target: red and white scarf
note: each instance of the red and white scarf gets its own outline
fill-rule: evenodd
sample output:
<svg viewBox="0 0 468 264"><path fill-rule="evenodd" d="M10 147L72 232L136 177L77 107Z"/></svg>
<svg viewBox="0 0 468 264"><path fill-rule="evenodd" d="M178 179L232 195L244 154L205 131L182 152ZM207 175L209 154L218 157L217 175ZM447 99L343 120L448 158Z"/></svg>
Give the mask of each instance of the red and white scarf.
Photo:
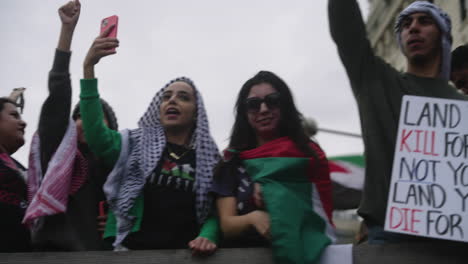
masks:
<svg viewBox="0 0 468 264"><path fill-rule="evenodd" d="M77 136L76 127L74 121L70 120L67 130L59 146L49 162L47 170L44 175L41 168L40 147L40 140L37 131L34 135L31 144L27 182L28 184L28 196L29 204L23 222L30 225L39 217L66 212L69 195L74 195L85 182L87 178L88 168L88 162L80 152L77 146Z"/></svg>

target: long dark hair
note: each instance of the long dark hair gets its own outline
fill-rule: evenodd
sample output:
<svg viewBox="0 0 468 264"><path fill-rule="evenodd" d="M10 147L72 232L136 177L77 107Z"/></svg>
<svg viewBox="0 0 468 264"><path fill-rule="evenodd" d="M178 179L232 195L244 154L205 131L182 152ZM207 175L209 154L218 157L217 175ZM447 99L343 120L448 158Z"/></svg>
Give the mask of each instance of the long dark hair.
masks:
<svg viewBox="0 0 468 264"><path fill-rule="evenodd" d="M302 116L295 106L292 94L288 86L283 80L273 73L268 71L260 71L253 77L245 82L238 95L235 107L235 121L231 131L229 146L228 148L236 150L228 161L220 161L214 170L214 177L219 177L225 173L234 176L241 161L238 154L241 151L252 149L257 147L257 139L254 131L248 122L246 105L244 103L253 86L264 83L268 83L279 92L281 97L280 106L281 115L279 127L279 137L288 136L294 142L297 148L303 152L306 156L313 157L318 161L318 155L309 145L310 140L305 131L302 125Z"/></svg>
<svg viewBox="0 0 468 264"><path fill-rule="evenodd" d="M229 147L241 151L251 149L257 147L257 139L254 131L248 122L245 101L253 86L264 83L270 84L273 88L279 92L281 97L280 106L281 115L279 127L279 137L288 136L302 152L308 156L316 157L316 153L309 146L309 139L304 130L301 121L302 116L295 106L292 94L288 86L283 80L273 73L268 71L260 71L253 77L245 82L238 95L235 107L235 121L231 131Z"/></svg>

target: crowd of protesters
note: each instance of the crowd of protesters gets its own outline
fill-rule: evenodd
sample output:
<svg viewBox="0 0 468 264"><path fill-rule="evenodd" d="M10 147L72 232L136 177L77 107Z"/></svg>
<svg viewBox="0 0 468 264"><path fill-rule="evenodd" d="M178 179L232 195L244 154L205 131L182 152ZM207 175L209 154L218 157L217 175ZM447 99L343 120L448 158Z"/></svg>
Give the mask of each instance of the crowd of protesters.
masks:
<svg viewBox="0 0 468 264"><path fill-rule="evenodd" d="M0 248L0 252L111 250L190 248L194 254L209 255L219 247L272 247L277 263L315 263L324 249L334 242L332 187L327 159L319 145L308 137L301 122L302 115L295 106L291 90L281 78L272 72L261 71L245 82L239 92L235 107L235 118L228 147L221 155L211 135L201 89L188 77L179 77L170 81L158 91L138 123L138 128L118 131L117 119L110 105L100 97L94 67L104 57L115 54L120 41L107 35L112 27L101 33L93 42L84 61L79 104L72 109L72 90L69 69L73 33L80 17L81 3L76 0L63 5L58 11L62 26L48 83L49 95L43 104L37 129L32 139L29 163L27 170L10 156L24 144L25 123L21 118L16 97L0 98ZM402 96L408 95L467 100L468 86L468 46L461 46L451 53L452 41L450 17L436 5L423 1L414 2L401 12L396 21L396 38L407 63L407 72L400 73L373 53L357 1L329 0L329 18L331 34L348 76L359 110L365 148L366 174L362 199L358 212L364 220L369 243L388 243L417 240L422 238L387 232L383 230ZM459 91L448 83L451 79Z"/></svg>

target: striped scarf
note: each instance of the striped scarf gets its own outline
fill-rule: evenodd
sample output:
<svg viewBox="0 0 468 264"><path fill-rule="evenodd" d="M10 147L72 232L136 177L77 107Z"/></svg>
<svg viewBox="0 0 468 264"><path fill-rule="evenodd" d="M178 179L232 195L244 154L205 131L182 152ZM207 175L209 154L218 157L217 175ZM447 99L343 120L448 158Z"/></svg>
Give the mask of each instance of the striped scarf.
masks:
<svg viewBox="0 0 468 264"><path fill-rule="evenodd" d="M165 89L174 82L185 82L194 88L196 94L197 108L197 117L196 126L191 141L196 154L196 174L195 178L196 200L196 211L199 224L203 224L212 208L212 198L208 196L208 190L211 189L213 169L219 160L219 153L216 145L210 134L208 120L201 95L192 81L185 77L180 77L169 82L156 94L145 113L138 123L139 128L122 132L122 146L120 156L113 170L107 178L104 189L110 208L115 214L117 222L117 233L114 246L118 250L121 243L130 232L135 222L135 217L129 213L140 195L147 180L151 175L161 159L166 145L166 139L163 127L160 122L159 109L162 102L162 96Z"/></svg>
<svg viewBox="0 0 468 264"><path fill-rule="evenodd" d="M80 152L77 147L77 135L75 122L71 118L66 132L59 146L49 162L48 168L44 176L42 171L40 159L40 144L39 135L35 133L32 140L29 159L28 180L28 197L29 203L23 222L30 225L39 217L66 212L69 195L74 195L87 180L88 166L88 162Z"/></svg>

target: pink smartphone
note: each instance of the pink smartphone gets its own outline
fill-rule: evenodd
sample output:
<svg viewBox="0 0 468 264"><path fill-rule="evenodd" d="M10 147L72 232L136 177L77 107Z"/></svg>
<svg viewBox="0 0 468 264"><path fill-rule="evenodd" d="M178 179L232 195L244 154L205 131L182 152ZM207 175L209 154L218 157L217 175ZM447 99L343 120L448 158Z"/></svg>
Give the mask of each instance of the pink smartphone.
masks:
<svg viewBox="0 0 468 264"><path fill-rule="evenodd" d="M110 31L106 37L116 38L117 36L118 20L118 16L116 15L114 15L103 19L101 23L100 32L102 35L102 31L103 32L113 25L115 25L111 31L110 29ZM111 50L115 50L115 47L114 49Z"/></svg>

